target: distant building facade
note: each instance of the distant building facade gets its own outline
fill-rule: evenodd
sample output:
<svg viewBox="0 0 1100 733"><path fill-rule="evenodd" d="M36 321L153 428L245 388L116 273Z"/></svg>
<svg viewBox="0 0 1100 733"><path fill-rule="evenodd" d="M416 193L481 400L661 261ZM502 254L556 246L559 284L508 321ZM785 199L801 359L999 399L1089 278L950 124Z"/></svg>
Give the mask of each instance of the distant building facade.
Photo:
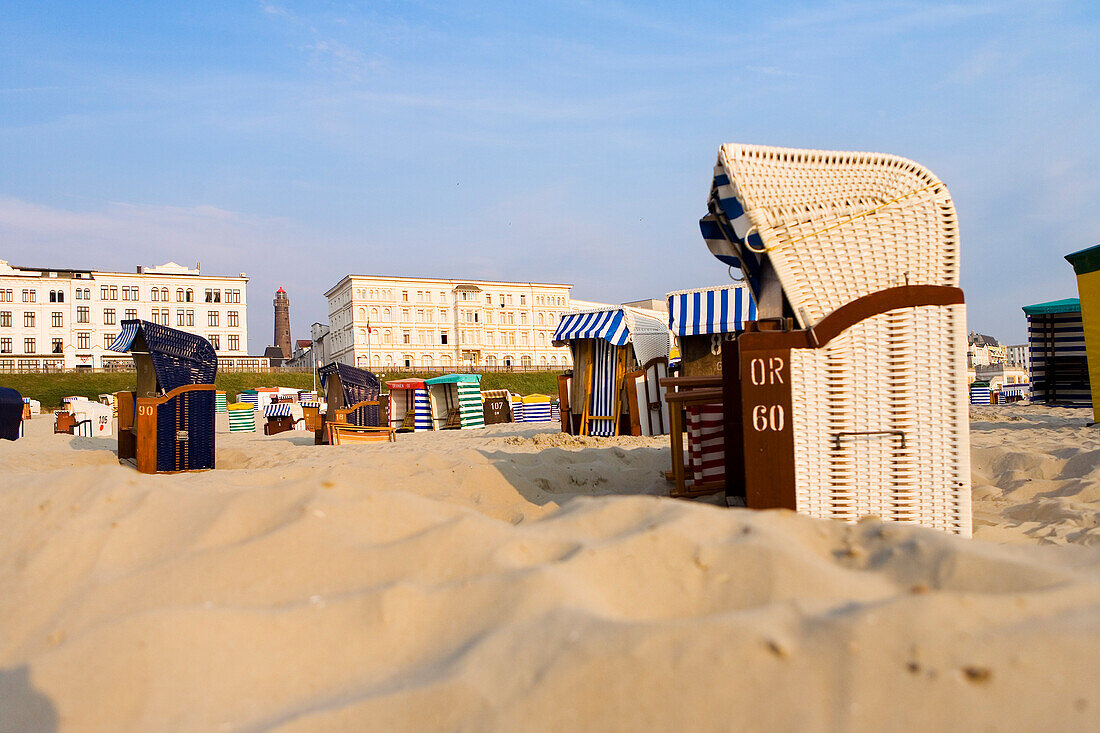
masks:
<svg viewBox="0 0 1100 733"><path fill-rule="evenodd" d="M329 303L329 333L323 335L326 360L382 370L388 367L453 368L566 368L572 365L568 348L552 346L551 340L562 314L573 309L568 284L348 275L325 293ZM314 332L314 348L318 348L319 334Z"/></svg>
<svg viewBox="0 0 1100 733"><path fill-rule="evenodd" d="M107 351L125 319L142 319L201 335L213 344L221 365L229 369L267 365L263 360L247 356L247 276L214 276L170 262L156 267L139 267L132 273L56 268L37 268L12 266L0 259L0 371L20 370L24 371L131 367L132 357Z"/></svg>

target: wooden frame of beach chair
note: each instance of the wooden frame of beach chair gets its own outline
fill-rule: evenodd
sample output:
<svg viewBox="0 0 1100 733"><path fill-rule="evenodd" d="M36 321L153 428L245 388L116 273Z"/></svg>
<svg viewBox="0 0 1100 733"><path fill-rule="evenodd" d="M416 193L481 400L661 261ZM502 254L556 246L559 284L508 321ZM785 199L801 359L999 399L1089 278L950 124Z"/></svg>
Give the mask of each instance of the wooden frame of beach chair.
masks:
<svg viewBox="0 0 1100 733"><path fill-rule="evenodd" d="M685 422L685 414L694 406L722 404L722 378L717 376L663 378L660 383L667 391L665 397L669 410L671 453L671 469L665 475L674 485L669 494L674 498L692 498L720 493L726 490L725 480L707 481L703 479L701 469L697 478L694 469L690 477L685 467L690 463L694 466L692 454L692 434ZM684 433L688 433L689 441L687 455L685 455Z"/></svg>
<svg viewBox="0 0 1100 733"><path fill-rule="evenodd" d="M483 421L485 425L500 424L512 422L513 418L508 390L481 390Z"/></svg>
<svg viewBox="0 0 1100 733"><path fill-rule="evenodd" d="M872 513L885 521L916 523L967 536L971 533L965 309L959 287L959 236L954 207L944 183L915 162L889 155L725 145L720 149L708 209L700 228L712 252L726 264L741 266L762 318L723 352L727 466L742 465L743 471L726 471L727 496L743 496L750 507L786 507L815 516L852 521Z"/></svg>
<svg viewBox="0 0 1100 733"><path fill-rule="evenodd" d="M167 473L212 469L215 464L215 379L218 359L213 348L203 337L146 321L126 320L121 323L122 330L108 350L132 354L135 363L137 391L117 393L118 421L118 454L120 462L128 463L143 473Z"/></svg>

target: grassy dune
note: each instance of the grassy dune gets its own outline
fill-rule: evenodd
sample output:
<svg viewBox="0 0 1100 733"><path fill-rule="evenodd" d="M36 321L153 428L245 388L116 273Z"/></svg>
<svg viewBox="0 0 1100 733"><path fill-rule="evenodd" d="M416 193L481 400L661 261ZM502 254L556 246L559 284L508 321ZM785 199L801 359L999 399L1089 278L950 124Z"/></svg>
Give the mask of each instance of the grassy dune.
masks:
<svg viewBox="0 0 1100 733"><path fill-rule="evenodd" d="M135 389L135 377L134 373L65 373L37 374L0 374L0 386L14 388L24 396L39 400L45 410L60 407L62 398L68 396L84 396L95 400L99 394ZM245 389L255 387L280 386L302 389L311 389L314 383L311 373L259 373L235 372L219 374L216 379L217 388L225 391L231 396ZM543 393L556 396L558 372L502 373L483 373L482 389L506 389L519 394ZM413 374L379 374L382 381L413 376L422 378L438 376L438 372Z"/></svg>

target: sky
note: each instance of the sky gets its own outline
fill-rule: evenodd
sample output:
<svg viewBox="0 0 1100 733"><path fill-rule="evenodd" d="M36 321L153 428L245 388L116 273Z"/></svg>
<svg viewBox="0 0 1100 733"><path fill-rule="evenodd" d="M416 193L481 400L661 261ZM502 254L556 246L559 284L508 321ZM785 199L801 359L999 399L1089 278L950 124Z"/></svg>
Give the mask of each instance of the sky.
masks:
<svg viewBox="0 0 1100 733"><path fill-rule="evenodd" d="M672 290L727 284L727 270L709 254L698 230L719 145L726 142L894 153L923 163L948 185L958 210L969 327L1014 344L1026 339L1021 305L1077 295L1073 272L1062 256L1100 242L1100 3L1024 2L557 2L230 2L0 2L0 258L14 264L127 271L172 260L215 274L249 274L249 351L257 354L272 341L271 296L280 285L290 293L293 338L308 338L310 323L329 320L324 292L349 273L573 283L575 298L608 302L658 298Z"/></svg>

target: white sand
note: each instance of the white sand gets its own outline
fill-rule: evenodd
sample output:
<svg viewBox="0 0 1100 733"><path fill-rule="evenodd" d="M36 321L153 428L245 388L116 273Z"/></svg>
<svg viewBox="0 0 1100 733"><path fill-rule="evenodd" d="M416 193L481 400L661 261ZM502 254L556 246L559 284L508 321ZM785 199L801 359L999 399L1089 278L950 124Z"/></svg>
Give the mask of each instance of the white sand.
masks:
<svg viewBox="0 0 1100 733"><path fill-rule="evenodd" d="M870 520L847 526L780 512L737 510L666 499L667 439L573 439L533 426L401 436L397 445L315 447L304 433L263 436L219 435L218 471L151 478L117 465L111 440L52 435L48 417L31 422L26 440L0 443L0 731L47 730L579 730L1081 730L1096 726L1100 691L1100 428L1086 430L1087 412L1026 407L974 411L975 541Z"/></svg>

